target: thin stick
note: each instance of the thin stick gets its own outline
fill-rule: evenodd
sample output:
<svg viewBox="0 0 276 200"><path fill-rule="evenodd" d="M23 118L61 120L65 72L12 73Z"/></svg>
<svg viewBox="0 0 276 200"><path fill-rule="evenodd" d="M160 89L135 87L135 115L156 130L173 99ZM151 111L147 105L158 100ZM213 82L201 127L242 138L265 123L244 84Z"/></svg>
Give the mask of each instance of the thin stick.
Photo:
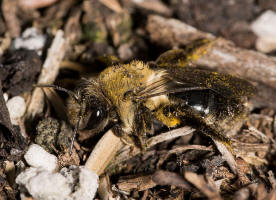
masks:
<svg viewBox="0 0 276 200"><path fill-rule="evenodd" d="M59 71L59 67L61 62L64 57L66 49L66 41L64 37L63 36L64 34L62 30L58 30L50 48L48 51L47 57L44 63L42 68L41 73L38 79L38 84L47 84L52 85L55 80L57 76ZM35 88L32 95L31 101L28 108L27 112L27 116L29 117L33 117L42 112L44 103L43 99L44 97L43 93L40 88Z"/></svg>

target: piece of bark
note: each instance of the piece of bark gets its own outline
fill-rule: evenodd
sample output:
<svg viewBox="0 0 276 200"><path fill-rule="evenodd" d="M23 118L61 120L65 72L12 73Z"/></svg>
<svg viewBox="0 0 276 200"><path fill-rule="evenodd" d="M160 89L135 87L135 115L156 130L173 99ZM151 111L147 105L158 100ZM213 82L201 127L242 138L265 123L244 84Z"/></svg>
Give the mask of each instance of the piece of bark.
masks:
<svg viewBox="0 0 276 200"><path fill-rule="evenodd" d="M177 186L183 188L183 189L188 191L192 190L192 188L188 182L180 175L172 172L161 170L157 170L152 176L152 180L158 185L170 185Z"/></svg>
<svg viewBox="0 0 276 200"><path fill-rule="evenodd" d="M155 15L150 15L147 22L147 29L151 41L167 48L180 48L195 40L202 38L215 39L212 47L207 52L194 62L195 65L205 67L211 70L230 74L252 81L254 85L257 85L258 93L253 99L254 105L259 106L268 106L276 107L276 101L276 59L255 51L238 48L231 42L222 38L217 39L212 35L208 33L202 32L176 19L168 19ZM156 31L158 27L158 31Z"/></svg>
<svg viewBox="0 0 276 200"><path fill-rule="evenodd" d="M152 175L145 175L139 176L135 175L135 177L120 177L120 178L117 183L117 185L118 189L123 191L130 192L134 190L139 191L143 191L151 188L156 186L156 184L152 179Z"/></svg>

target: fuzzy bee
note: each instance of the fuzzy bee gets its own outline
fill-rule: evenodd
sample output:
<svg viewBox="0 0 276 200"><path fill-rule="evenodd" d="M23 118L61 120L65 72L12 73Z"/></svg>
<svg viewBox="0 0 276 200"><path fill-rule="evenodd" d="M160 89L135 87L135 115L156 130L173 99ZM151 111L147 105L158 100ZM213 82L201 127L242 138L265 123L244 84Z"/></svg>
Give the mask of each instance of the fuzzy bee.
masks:
<svg viewBox="0 0 276 200"><path fill-rule="evenodd" d="M138 146L143 149L146 149L146 142L148 135L154 134L153 123L157 121L164 126L171 128L180 127L186 125L193 126L203 133L217 140L230 145L230 140L226 137L226 132L230 130L234 125L246 116L247 110L246 104L247 98L256 92L255 88L248 82L233 76L219 73L196 69L188 65L191 60L207 48L210 42L203 41L197 48L185 50L172 50L164 53L154 62L146 63L139 61L133 61L128 64L115 64L108 67L100 73L97 77L84 80L70 96L68 103L68 117L71 124L75 126L75 131L80 130L86 134L82 134L82 139L88 138L95 133L101 132L106 126L112 126L115 134L119 136L125 143Z"/></svg>

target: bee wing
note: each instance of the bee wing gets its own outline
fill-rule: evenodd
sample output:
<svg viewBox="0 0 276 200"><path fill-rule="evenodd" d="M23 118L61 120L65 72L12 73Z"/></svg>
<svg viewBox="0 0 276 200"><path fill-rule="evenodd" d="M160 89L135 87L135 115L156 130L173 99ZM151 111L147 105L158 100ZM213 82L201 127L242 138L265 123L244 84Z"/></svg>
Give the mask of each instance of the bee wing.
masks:
<svg viewBox="0 0 276 200"><path fill-rule="evenodd" d="M204 70L200 70L192 68L185 67L185 68L174 67L170 67L165 70L162 68L163 72L165 72L161 77L157 78L136 94L136 99L144 99L165 94L171 94L189 91L194 90L211 90L215 92L228 99L239 99L245 96L250 96L257 92L256 91L255 87L251 85L248 81L240 79L236 77L229 75ZM159 70L156 67L155 70Z"/></svg>
<svg viewBox="0 0 276 200"><path fill-rule="evenodd" d="M228 99L239 99L246 96L253 96L256 92L256 88L252 84L245 80L229 75L215 72L211 72L206 70L201 70L193 68L185 67L187 68L171 68L167 69L168 74L172 75L174 80L178 80L178 82L182 82L194 86L210 89L214 91L224 97Z"/></svg>

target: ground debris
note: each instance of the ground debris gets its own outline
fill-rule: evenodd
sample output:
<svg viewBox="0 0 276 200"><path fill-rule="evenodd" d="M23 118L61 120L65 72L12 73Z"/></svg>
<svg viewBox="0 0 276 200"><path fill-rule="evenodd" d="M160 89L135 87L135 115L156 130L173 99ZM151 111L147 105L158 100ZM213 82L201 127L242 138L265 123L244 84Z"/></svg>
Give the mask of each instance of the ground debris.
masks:
<svg viewBox="0 0 276 200"><path fill-rule="evenodd" d="M35 51L29 50L17 50L13 51L7 52L0 58L0 79L2 82L3 91L9 94L14 95L18 95L26 91L30 91L33 87L32 85L34 84L38 74L41 69L41 62L40 58Z"/></svg>
<svg viewBox="0 0 276 200"><path fill-rule="evenodd" d="M275 52L266 55L257 51L257 36L251 30L250 24L264 13L276 11L275 3L271 0L246 0L242 1L196 0L175 1L161 0L59 0L16 0L12 1L5 0L1 2L0 23L0 79L2 83L0 94L0 199L17 199L26 197L26 199L40 199L41 195L47 200L51 191L57 194L63 190L62 199L85 199L84 192L90 195L92 178L88 174L92 171L97 174L94 178L99 176L99 187L95 199L139 199L146 200L169 199L197 199L272 200L276 199L276 181L275 174L276 160L276 115L275 111L276 101L276 65ZM116 109L110 108L108 113L111 122L102 132L89 135L89 130L78 130L75 142L71 142L75 127L69 123L68 96L77 96L76 101L82 101L83 96L74 95L76 87L81 78L89 79L110 65L120 66L133 60L145 61L150 67L171 59L170 54L162 53L171 49L176 52L181 48L188 51L200 41L209 41L198 58L188 55L183 56L189 61L182 65L182 58L173 59L165 64L182 66L229 74L248 80L259 90L253 99L245 100L249 115L245 120L239 119L227 134L231 141L227 144L208 137L186 122L175 128L163 127L157 119L151 127L155 130L145 135L145 150L129 144L115 133L113 125L121 125ZM24 151L27 147L26 143L39 145L46 151L55 157L53 171L49 172L37 164L45 156L39 149L36 156L23 157ZM51 88L34 88L34 84L52 84L68 89L61 91ZM28 175L34 175L26 182L22 179L15 183L16 177ZM81 179L89 185L79 191ZM11 124L6 105L13 111ZM13 100L19 98L20 102L12 104ZM70 144L75 148L70 153ZM30 184L31 180L40 184ZM67 196L76 191L75 196ZM30 157L36 160L30 163ZM135 103L141 102L135 98ZM208 106L213 103L209 100ZM266 25L271 25L269 20Z"/></svg>

